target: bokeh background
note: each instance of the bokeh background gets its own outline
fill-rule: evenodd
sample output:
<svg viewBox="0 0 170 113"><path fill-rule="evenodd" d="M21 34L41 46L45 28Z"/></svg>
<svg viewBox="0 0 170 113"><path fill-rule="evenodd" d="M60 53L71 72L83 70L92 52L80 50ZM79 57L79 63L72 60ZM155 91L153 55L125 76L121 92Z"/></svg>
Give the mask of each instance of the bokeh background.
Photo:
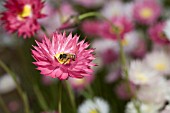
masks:
<svg viewBox="0 0 170 113"><path fill-rule="evenodd" d="M88 93L92 93L93 96L102 98L107 101L110 107L110 113L125 113L126 106L129 101L131 101L133 94L128 92L126 81L123 77L120 58L118 41L108 37L107 33L103 33L100 31L105 29L101 18L93 16L79 21L75 21L74 18L69 18L89 12L95 12L99 13L108 19L115 17L119 17L124 16L130 20L130 24L133 24L133 30L130 30L129 34L125 35L127 40L124 40L124 50L127 61L127 66L129 67L130 62L136 59L142 60L147 54L155 50L165 50L168 55L170 51L169 45L170 37L166 39L153 38L148 32L149 28L161 22L166 22L170 17L170 0L147 0L150 1L157 2L158 7L151 13L156 14L156 9L161 8L159 13L156 19L151 20L151 22L144 21L138 17L134 16L134 10L139 10L139 8L134 9L135 5L141 0L45 0L45 4L42 12L48 16L37 21L46 29L46 33L50 36L57 29L61 28L60 31L70 32L80 35L81 40L85 38L87 42L89 42L91 47L96 48L95 52L96 60L94 61L97 65L94 69L94 74L89 78L85 78L88 80L81 81L67 80L71 85L74 93L77 109L83 101L87 99ZM33 36L31 38L25 39L18 37L16 33L10 34L1 25L0 30L0 58L8 68L12 70L17 76L17 80L22 89L25 91L28 97L31 113L42 113L47 107L46 111L57 111L58 101L58 86L59 80L41 75L39 71L35 69L37 67L31 63L35 60L32 58L31 49L33 49L32 45L36 45L35 40L40 40L44 33L41 29ZM13 113L24 113L23 103L16 89L16 86L14 82L7 72L2 68L0 68L0 94L10 112ZM73 111L65 85L63 83L62 96L62 107L63 113L73 113ZM130 83L130 87L133 93L138 88L138 84ZM0 0L0 13L6 10L3 5L6 0ZM69 21L69 25L65 27L61 27L68 19ZM164 31L161 28L154 32ZM0 113L4 113L4 111L0 107ZM146 112L149 113L159 113L157 112ZM2 20L0 20L0 24L3 24ZM164 78L168 79L169 75ZM170 62L170 54L168 60ZM46 105L42 105L45 101ZM131 113L138 113L136 112L128 112ZM143 7L148 5L146 3ZM155 60L161 60L160 58Z"/></svg>

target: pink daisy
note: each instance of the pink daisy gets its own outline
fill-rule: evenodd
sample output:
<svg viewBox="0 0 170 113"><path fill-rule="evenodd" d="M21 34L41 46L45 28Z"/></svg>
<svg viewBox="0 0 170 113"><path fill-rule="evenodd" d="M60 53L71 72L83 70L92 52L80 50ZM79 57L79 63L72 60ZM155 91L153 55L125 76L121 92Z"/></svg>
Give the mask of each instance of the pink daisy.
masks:
<svg viewBox="0 0 170 113"><path fill-rule="evenodd" d="M23 38L30 37L40 28L39 22L38 24L37 20L39 18L41 18L45 16L46 15L41 14L41 10L43 7L43 2L41 2L41 0L7 0L4 6L7 10L3 12L2 11L2 15L1 19L3 22L5 29L9 31L10 33L17 32L18 30L18 35L21 36L25 37Z"/></svg>
<svg viewBox="0 0 170 113"><path fill-rule="evenodd" d="M100 24L101 22L97 20L87 20L83 22L81 26L83 32L89 35L96 36L94 35L99 35L100 29Z"/></svg>
<svg viewBox="0 0 170 113"><path fill-rule="evenodd" d="M137 21L141 23L146 24L146 25L154 23L160 15L161 13L161 5L155 0L136 0L135 5L134 3L133 13L134 17L136 20Z"/></svg>
<svg viewBox="0 0 170 113"><path fill-rule="evenodd" d="M79 37L75 35L75 36L72 37L72 34L71 34L67 37L65 33L64 34L60 34L56 32L57 33L54 33L52 38L51 40L49 39L45 36L43 37L42 42L36 42L38 46L33 46L35 50L32 50L33 57L37 61L33 63L39 68L36 68L42 72L40 73L47 76L51 76L53 78L58 78L61 80L66 79L70 77L77 78L81 78L85 76L91 76L93 71L91 68L91 67L96 65L91 61L95 59L92 53L94 52L94 49L87 49L89 46L89 44L84 41L78 42L79 38Z"/></svg>
<svg viewBox="0 0 170 113"><path fill-rule="evenodd" d="M125 33L129 32L133 30L133 24L127 17L123 16L122 17L118 16L117 17L113 17L111 21L114 26L117 27L120 33L121 38L123 38L125 34ZM106 38L117 39L117 36L115 30L112 25L108 22L106 21L105 23L104 21L100 27L100 30L102 31L99 32L101 36Z"/></svg>
<svg viewBox="0 0 170 113"><path fill-rule="evenodd" d="M166 36L164 32L165 24L165 22L161 22L149 28L148 32L151 39L153 41L156 43L161 44L169 44L170 42Z"/></svg>

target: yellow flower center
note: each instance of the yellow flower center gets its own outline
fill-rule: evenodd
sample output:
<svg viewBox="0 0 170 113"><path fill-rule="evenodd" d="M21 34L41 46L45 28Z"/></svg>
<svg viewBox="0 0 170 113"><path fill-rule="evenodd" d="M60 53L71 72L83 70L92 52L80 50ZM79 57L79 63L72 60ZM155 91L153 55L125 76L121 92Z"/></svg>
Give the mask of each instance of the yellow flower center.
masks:
<svg viewBox="0 0 170 113"><path fill-rule="evenodd" d="M128 41L126 39L122 39L121 42L123 46L127 46L128 45Z"/></svg>
<svg viewBox="0 0 170 113"><path fill-rule="evenodd" d="M159 63L160 64L156 64L155 67L157 70L162 71L166 69L166 68L165 64Z"/></svg>
<svg viewBox="0 0 170 113"><path fill-rule="evenodd" d="M31 17L32 15L32 10L31 5L28 4L24 6L22 11L19 15L18 13L18 19L20 20L24 20L25 17Z"/></svg>
<svg viewBox="0 0 170 113"><path fill-rule="evenodd" d="M81 79L73 79L76 81L73 83L76 83L76 85L80 85L85 83L85 79L83 78Z"/></svg>
<svg viewBox="0 0 170 113"><path fill-rule="evenodd" d="M141 18L142 16L145 20L146 19L150 18L153 14L153 13L152 9L148 8L143 8L140 12Z"/></svg>
<svg viewBox="0 0 170 113"><path fill-rule="evenodd" d="M143 81L141 82L146 82L148 80L147 77L142 74L138 74L136 78L139 80Z"/></svg>
<svg viewBox="0 0 170 113"><path fill-rule="evenodd" d="M57 54L56 53L55 57L58 61L60 64L69 64L72 59L74 61L75 60L75 56L76 55L62 52Z"/></svg>
<svg viewBox="0 0 170 113"><path fill-rule="evenodd" d="M98 110L97 109L93 109L88 113L98 113Z"/></svg>
<svg viewBox="0 0 170 113"><path fill-rule="evenodd" d="M111 33L116 34L114 33L119 33L119 34L123 32L124 28L121 26L116 26L115 24L115 27L111 27L110 30Z"/></svg>

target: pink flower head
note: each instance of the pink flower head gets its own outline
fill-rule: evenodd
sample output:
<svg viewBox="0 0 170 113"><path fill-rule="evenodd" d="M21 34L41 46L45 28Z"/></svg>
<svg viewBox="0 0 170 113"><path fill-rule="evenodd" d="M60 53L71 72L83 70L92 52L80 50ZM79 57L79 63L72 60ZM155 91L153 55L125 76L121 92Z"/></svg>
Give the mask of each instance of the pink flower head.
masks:
<svg viewBox="0 0 170 113"><path fill-rule="evenodd" d="M156 43L161 44L169 44L170 42L164 33L164 30L163 32L165 25L165 24L166 23L163 22L159 23L149 28L148 32L151 39L153 41Z"/></svg>
<svg viewBox="0 0 170 113"><path fill-rule="evenodd" d="M100 21L96 20L95 21L93 20L88 20L83 22L81 27L84 33L86 33L86 34L94 36L95 35L99 35L100 29Z"/></svg>
<svg viewBox="0 0 170 113"><path fill-rule="evenodd" d="M71 85L73 88L73 89L78 90L78 91L83 89L88 85L94 80L94 76L87 76L81 79L73 78L69 78L68 80Z"/></svg>
<svg viewBox="0 0 170 113"><path fill-rule="evenodd" d="M45 36L43 37L42 42L36 42L38 46L33 46L35 50L32 50L33 57L37 61L33 63L39 68L36 68L42 72L40 73L47 76L51 76L53 78L58 78L61 80L66 79L70 77L77 78L81 78L85 76L91 76L93 71L91 68L91 66L95 66L95 64L91 61L95 59L93 55L92 54L94 51L94 49L86 49L90 46L89 45L88 43L85 43L85 40L78 42L79 37L75 35L73 38L71 32L67 38L66 33L60 34L56 32L57 33L53 33L53 36L51 40L49 39Z"/></svg>
<svg viewBox="0 0 170 113"><path fill-rule="evenodd" d="M161 5L155 0L136 0L135 5L134 3L133 13L134 17L136 20L137 21L141 23L146 24L146 25L154 23L159 16L160 16L161 10Z"/></svg>
<svg viewBox="0 0 170 113"><path fill-rule="evenodd" d="M29 37L31 37L40 27L40 26L37 21L37 19L44 17L46 15L41 14L41 10L43 7L43 2L40 1L42 0L33 0L35 1L29 0L7 0L5 5L4 6L7 10L2 13L2 15L1 19L3 22L5 29L9 31L10 33L17 32L19 36L23 36L24 38Z"/></svg>
<svg viewBox="0 0 170 113"><path fill-rule="evenodd" d="M129 19L124 16L121 17L119 16L115 17L113 17L111 21L114 26L117 27L118 30L120 34L121 38L123 38L125 33L129 32L133 30L133 24ZM117 34L115 30L112 25L108 22L103 22L103 23L100 28L101 28L100 35L103 37L114 39L117 39L117 35L115 34Z"/></svg>

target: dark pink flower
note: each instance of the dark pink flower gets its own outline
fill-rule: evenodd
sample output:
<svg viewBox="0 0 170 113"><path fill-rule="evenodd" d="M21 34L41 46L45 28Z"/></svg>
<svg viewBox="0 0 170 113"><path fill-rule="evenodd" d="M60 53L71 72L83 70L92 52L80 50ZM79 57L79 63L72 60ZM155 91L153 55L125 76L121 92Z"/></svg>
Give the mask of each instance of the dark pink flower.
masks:
<svg viewBox="0 0 170 113"><path fill-rule="evenodd" d="M149 38L152 38L150 39L156 43L161 44L169 44L170 42L166 36L163 30L164 30L165 24L164 22L161 22L149 28L148 32L149 34Z"/></svg>
<svg viewBox="0 0 170 113"><path fill-rule="evenodd" d="M122 100L127 100L134 96L135 92L137 89L137 88L134 84L130 83L130 84L126 82L127 83L122 82L124 83L120 83L116 88L116 92L119 98L124 99Z"/></svg>
<svg viewBox="0 0 170 113"><path fill-rule="evenodd" d="M142 23L148 25L149 25L155 22L160 15L161 13L161 5L155 0L136 0L133 10L133 13L134 17L136 20L137 21L140 23Z"/></svg>
<svg viewBox="0 0 170 113"><path fill-rule="evenodd" d="M83 22L81 27L84 33L88 34L89 35L96 36L94 35L99 35L100 29L101 24L100 26L100 24L101 22L97 20L93 21L94 20L88 20Z"/></svg>
<svg viewBox="0 0 170 113"><path fill-rule="evenodd" d="M124 17L116 16L118 17L113 17L111 21L112 23L113 24L112 26L111 23L107 22L108 21L103 22L101 26L99 27L101 28L99 33L100 33L101 36L105 38L117 39L117 37L115 29L114 30L113 25L115 26L118 30L120 34L120 37L123 38L125 34L125 33L129 32L133 30L133 24L127 17L123 16Z"/></svg>
<svg viewBox="0 0 170 113"><path fill-rule="evenodd" d="M43 7L43 2L41 2L41 0L7 0L4 6L6 9L6 11L2 12L2 16L1 19L3 22L5 29L9 31L10 33L17 32L19 36L23 36L24 38L29 37L31 37L40 27L39 22L38 24L37 19L44 17L46 15L41 14L41 10Z"/></svg>
<svg viewBox="0 0 170 113"><path fill-rule="evenodd" d="M36 68L42 72L40 73L47 76L51 76L53 78L58 78L61 80L66 79L70 77L77 78L81 78L85 76L91 76L93 71L91 68L91 67L95 65L95 64L91 61L95 59L92 53L94 52L94 49L87 49L89 46L89 44L84 42L86 41L84 40L78 43L79 37L75 35L75 36L72 37L72 34L71 34L67 37L65 33L63 34L54 33L52 39L48 39L46 36L43 37L42 42L36 42L38 46L33 46L35 50L32 50L33 57L37 61L33 63L39 68Z"/></svg>

